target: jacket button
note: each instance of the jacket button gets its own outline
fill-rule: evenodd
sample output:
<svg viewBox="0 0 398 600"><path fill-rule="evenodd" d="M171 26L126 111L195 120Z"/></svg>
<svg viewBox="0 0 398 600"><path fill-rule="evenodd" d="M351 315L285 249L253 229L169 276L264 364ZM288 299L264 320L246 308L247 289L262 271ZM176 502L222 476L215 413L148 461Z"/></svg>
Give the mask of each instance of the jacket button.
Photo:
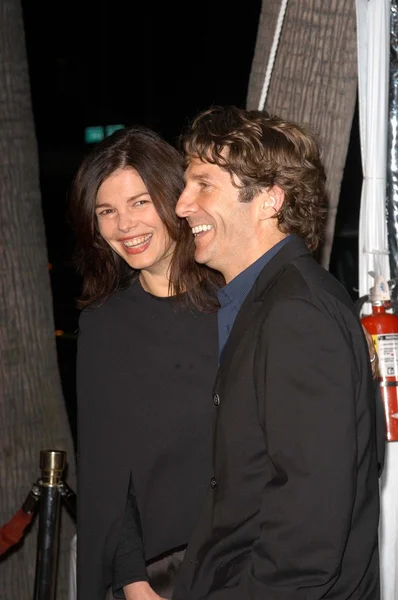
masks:
<svg viewBox="0 0 398 600"><path fill-rule="evenodd" d="M213 399L214 404L215 406L219 406L220 404L220 398L218 394L214 394Z"/></svg>
<svg viewBox="0 0 398 600"><path fill-rule="evenodd" d="M215 478L213 477L212 476L210 484L212 489L213 489L217 486L217 482Z"/></svg>

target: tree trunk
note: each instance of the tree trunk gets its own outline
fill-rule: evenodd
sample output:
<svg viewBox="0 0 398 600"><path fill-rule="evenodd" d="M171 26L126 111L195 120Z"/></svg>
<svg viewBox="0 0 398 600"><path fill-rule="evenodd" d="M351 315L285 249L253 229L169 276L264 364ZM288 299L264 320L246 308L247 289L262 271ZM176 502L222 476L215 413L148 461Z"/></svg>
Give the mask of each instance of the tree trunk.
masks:
<svg viewBox="0 0 398 600"><path fill-rule="evenodd" d="M22 15L20 0L1 0L0 6L0 266L0 527L21 507L33 483L40 476L39 457L41 449L66 450L69 465L68 482L74 487L75 462L71 437L62 395L57 363L48 265L39 184L38 160L31 104ZM3 600L31 600L33 596L37 537L37 518L36 524L26 536L22 545L3 559L0 568L0 595ZM64 600L67 596L67 576L69 545L75 527L63 508L57 600Z"/></svg>
<svg viewBox="0 0 398 600"><path fill-rule="evenodd" d="M334 228L340 190L348 147L356 99L357 81L356 17L354 0L289 0L266 103L266 110L287 119L291 119L307 125L319 136L324 164L328 178L329 213L325 241L322 253L322 263L328 267L334 234ZM250 79L247 103L249 109L257 109L280 6L282 0L263 0L255 52Z"/></svg>

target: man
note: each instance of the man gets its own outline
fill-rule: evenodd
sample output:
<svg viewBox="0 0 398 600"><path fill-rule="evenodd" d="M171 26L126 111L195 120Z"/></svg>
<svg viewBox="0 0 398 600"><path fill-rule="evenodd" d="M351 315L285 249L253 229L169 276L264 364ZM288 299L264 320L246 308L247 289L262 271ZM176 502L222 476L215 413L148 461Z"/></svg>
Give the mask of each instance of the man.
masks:
<svg viewBox="0 0 398 600"><path fill-rule="evenodd" d="M220 362L213 393L215 415L214 470L205 504L186 554L173 600L321 600L375 600L379 599L378 530L379 508L373 385L366 340L347 291L309 254L320 244L325 218L324 172L314 137L298 126L257 111L249 112L233 108L213 108L196 118L184 143L187 157L186 187L177 205L177 214L189 221L194 237L197 261L223 273L227 284L218 294L221 307L218 315Z"/></svg>

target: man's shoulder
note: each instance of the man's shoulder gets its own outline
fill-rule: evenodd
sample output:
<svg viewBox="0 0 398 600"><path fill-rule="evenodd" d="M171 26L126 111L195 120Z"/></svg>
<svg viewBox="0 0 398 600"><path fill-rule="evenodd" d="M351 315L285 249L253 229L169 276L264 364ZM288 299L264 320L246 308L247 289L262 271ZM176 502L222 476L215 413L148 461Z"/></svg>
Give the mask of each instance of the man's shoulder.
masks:
<svg viewBox="0 0 398 600"><path fill-rule="evenodd" d="M276 292L288 298L295 299L301 299L316 304L326 305L337 304L342 305L351 312L355 311L353 302L344 286L329 272L323 267L310 255L304 255L297 258L286 266L275 281L273 286Z"/></svg>
<svg viewBox="0 0 398 600"><path fill-rule="evenodd" d="M257 320L263 332L269 337L271 331L277 331L279 336L282 332L299 331L308 332L308 343L312 334L312 340L319 340L326 335L329 340L338 340L342 347L355 347L368 368L368 357L363 332L355 306L347 291L338 280L314 260L311 255L299 257L286 265L260 299L262 307L257 308Z"/></svg>

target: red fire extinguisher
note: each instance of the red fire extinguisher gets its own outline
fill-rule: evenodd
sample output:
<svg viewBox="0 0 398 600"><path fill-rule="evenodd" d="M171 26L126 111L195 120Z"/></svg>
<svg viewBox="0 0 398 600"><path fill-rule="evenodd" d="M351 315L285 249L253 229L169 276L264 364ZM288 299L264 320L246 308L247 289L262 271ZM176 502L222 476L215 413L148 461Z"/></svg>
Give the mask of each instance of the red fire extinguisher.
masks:
<svg viewBox="0 0 398 600"><path fill-rule="evenodd" d="M379 362L379 379L384 406L386 419L388 441L398 441L398 315L387 312L391 305L391 301L383 289L383 281L388 286L383 278L376 278L375 287L371 289L369 299L372 304L372 314L362 317L361 321L368 332L372 335ZM378 292L378 285L382 285L381 293ZM378 280L382 279L381 284Z"/></svg>

